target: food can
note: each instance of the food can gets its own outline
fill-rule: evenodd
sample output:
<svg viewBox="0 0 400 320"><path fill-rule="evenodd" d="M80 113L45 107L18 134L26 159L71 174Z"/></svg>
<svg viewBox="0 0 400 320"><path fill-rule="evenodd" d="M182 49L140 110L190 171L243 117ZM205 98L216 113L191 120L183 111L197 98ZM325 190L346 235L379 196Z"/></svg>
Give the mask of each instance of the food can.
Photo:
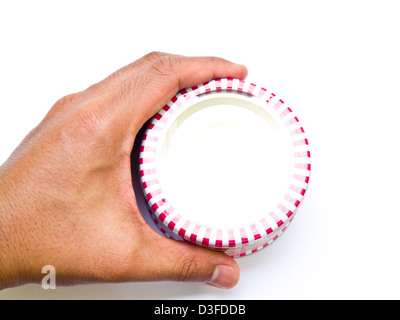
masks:
<svg viewBox="0 0 400 320"><path fill-rule="evenodd" d="M292 221L308 187L311 170L311 158L308 140L304 129L291 107L278 96L265 88L245 80L225 78L214 80L180 91L149 121L141 142L139 161L139 172L141 185L150 214L156 225L166 237L190 242L210 249L222 251L234 258L254 253L271 244L284 232Z"/></svg>

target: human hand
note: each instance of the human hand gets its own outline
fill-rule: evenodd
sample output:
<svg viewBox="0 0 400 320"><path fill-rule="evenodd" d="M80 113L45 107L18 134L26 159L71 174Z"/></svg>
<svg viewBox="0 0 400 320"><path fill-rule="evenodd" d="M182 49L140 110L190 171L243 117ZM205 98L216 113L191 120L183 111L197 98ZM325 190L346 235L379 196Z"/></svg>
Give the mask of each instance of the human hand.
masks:
<svg viewBox="0 0 400 320"><path fill-rule="evenodd" d="M140 214L132 185L130 158L135 138L142 125L174 96L181 89L220 77L244 78L247 73L246 67L213 57L186 57L160 53L152 53L121 69L102 81L80 92L63 97L53 106L40 124L31 131L0 169L0 289L32 282L39 282L43 276L41 272L43 265L53 265L57 272L57 285L70 285L79 283L171 280L204 282L223 288L233 287L239 279L239 269L235 261L223 253L205 249L188 243L167 239L150 228Z"/></svg>

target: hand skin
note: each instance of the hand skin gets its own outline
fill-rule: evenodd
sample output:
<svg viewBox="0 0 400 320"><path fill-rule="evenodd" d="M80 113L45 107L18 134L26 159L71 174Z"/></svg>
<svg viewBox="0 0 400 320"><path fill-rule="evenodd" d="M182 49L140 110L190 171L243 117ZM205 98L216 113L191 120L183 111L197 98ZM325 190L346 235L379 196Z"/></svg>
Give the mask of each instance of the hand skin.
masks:
<svg viewBox="0 0 400 320"><path fill-rule="evenodd" d="M169 280L202 282L223 288L232 288L239 280L239 269L235 261L223 253L209 250L190 244L165 238L150 228L140 214L133 191L130 158L135 138L142 125L174 96L181 89L193 86L215 78L228 77L244 79L247 74L247 68L216 57L186 57L156 52L152 52L83 91L63 97L51 109L39 125L35 127L0 168L0 289L18 286L28 283L40 283L44 276L41 272L43 266L52 265L56 268L57 285L68 285L98 282L156 281Z"/></svg>

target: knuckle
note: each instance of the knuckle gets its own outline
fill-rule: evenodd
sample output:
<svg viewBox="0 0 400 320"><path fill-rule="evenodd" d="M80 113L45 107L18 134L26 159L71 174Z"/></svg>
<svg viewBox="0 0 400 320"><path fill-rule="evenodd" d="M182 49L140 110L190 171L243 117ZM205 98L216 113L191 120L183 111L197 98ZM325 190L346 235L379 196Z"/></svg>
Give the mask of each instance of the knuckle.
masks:
<svg viewBox="0 0 400 320"><path fill-rule="evenodd" d="M59 112L62 112L71 108L71 105L73 105L77 99L77 94L70 94L68 95L63 97L58 100L52 107L50 111L50 115L52 115Z"/></svg>
<svg viewBox="0 0 400 320"><path fill-rule="evenodd" d="M60 123L60 119L65 119L67 114L69 114L72 109L76 106L77 102L80 98L79 99L79 94L70 94L63 97L56 101L52 107L50 109L38 127L42 127L47 125L51 123Z"/></svg>
<svg viewBox="0 0 400 320"><path fill-rule="evenodd" d="M59 99L55 104L57 106L64 106L64 107L69 105L74 102L77 96L77 94L69 94Z"/></svg>
<svg viewBox="0 0 400 320"><path fill-rule="evenodd" d="M199 262L196 257L190 256L185 253L177 260L176 265L176 280L180 281L184 281L189 280L195 278L199 270Z"/></svg>
<svg viewBox="0 0 400 320"><path fill-rule="evenodd" d="M146 60L153 61L158 59L165 55L164 53L157 51L153 51L147 54L143 57Z"/></svg>
<svg viewBox="0 0 400 320"><path fill-rule="evenodd" d="M167 55L159 58L154 61L151 65L152 70L155 71L156 74L161 75L169 75L174 73L178 64L178 59L173 56Z"/></svg>

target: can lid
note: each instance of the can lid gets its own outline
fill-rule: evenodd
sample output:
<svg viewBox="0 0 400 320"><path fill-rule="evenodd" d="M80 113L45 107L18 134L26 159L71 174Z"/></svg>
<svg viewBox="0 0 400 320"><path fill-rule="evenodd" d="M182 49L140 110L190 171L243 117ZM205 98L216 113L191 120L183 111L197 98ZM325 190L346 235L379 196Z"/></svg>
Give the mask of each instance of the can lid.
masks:
<svg viewBox="0 0 400 320"><path fill-rule="evenodd" d="M234 257L245 255L259 250L274 241L289 225L306 192L311 171L311 159L308 140L301 124L291 108L281 99L266 89L247 81L227 78L217 79L180 91L150 120L143 137L139 158L139 165L141 184L149 210L158 227L166 235L175 239L182 239L208 248L221 250Z"/></svg>

